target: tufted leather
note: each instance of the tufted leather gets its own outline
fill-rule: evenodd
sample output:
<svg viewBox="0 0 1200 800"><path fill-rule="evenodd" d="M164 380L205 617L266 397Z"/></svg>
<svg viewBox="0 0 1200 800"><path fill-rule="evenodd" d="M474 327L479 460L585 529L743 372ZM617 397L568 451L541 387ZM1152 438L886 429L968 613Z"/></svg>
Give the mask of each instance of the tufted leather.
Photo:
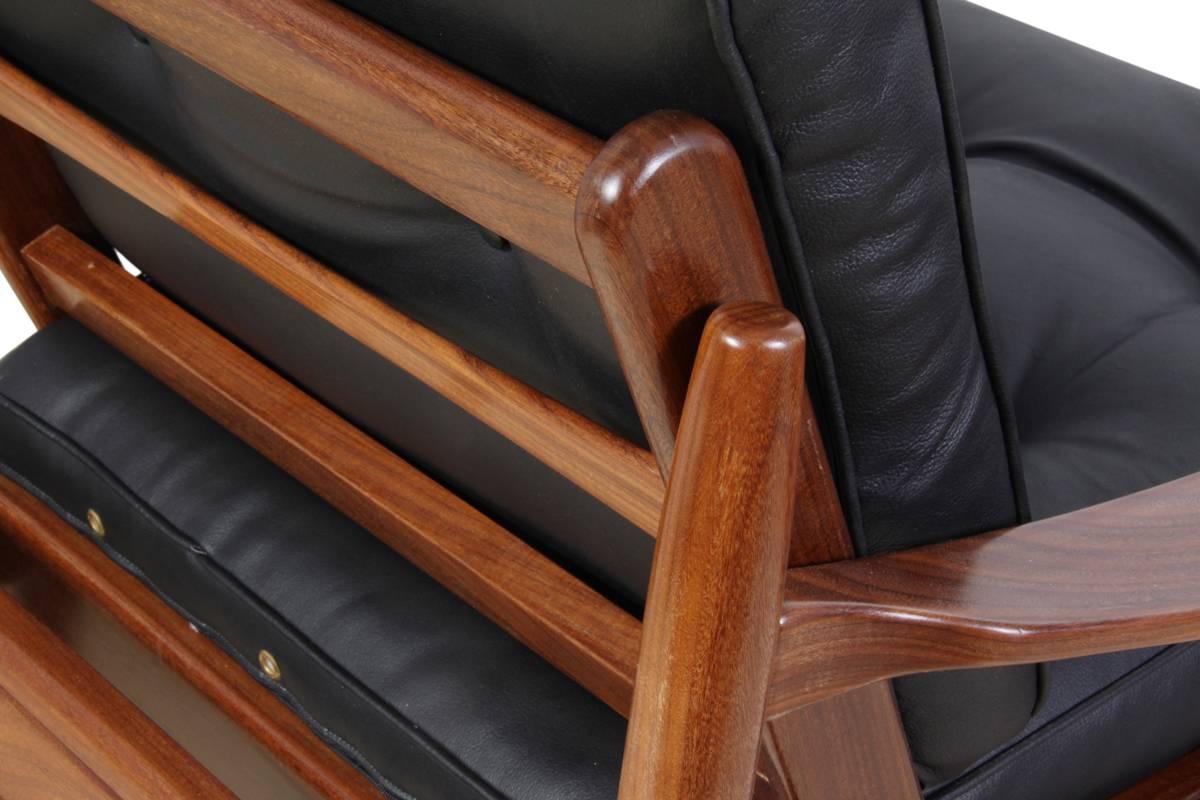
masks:
<svg viewBox="0 0 1200 800"><path fill-rule="evenodd" d="M266 684L322 737L396 798L598 800L615 796L625 729L622 718L262 457L77 324L68 320L49 326L0 362L0 471L33 491L88 537L87 509L98 509L106 523L105 552L147 583L255 675L258 650L269 649L281 666L283 680Z"/></svg>

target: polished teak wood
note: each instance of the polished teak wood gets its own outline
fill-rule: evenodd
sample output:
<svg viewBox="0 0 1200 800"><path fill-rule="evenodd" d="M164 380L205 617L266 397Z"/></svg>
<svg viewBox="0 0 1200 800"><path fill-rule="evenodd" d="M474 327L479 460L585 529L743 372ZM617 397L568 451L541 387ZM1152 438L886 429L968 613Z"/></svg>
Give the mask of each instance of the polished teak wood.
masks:
<svg viewBox="0 0 1200 800"><path fill-rule="evenodd" d="M207 243L465 410L652 535L656 535L665 489L651 454L633 445L428 330L176 174L0 58L0 112ZM36 217L41 227L26 225L18 230L13 263L20 265L17 250L60 219ZM49 161L48 174L61 182Z"/></svg>
<svg viewBox="0 0 1200 800"><path fill-rule="evenodd" d="M1114 800L1200 800L1200 750L1196 750L1117 796Z"/></svg>
<svg viewBox="0 0 1200 800"><path fill-rule="evenodd" d="M634 123L613 137L589 169L580 191L576 219L581 244L643 424L664 475L668 475L701 327L717 305L742 300L778 305L779 295L740 162L728 140L710 125L683 113L659 113ZM854 554L808 391L793 409L799 430L796 489L788 562L795 566L852 558ZM798 783L824 797L872 797L845 793L849 785L838 778L856 768L850 748L799 746L797 731L816 730L819 722L805 721L808 711L800 708L777 734L767 730L757 792L760 797L789 791L784 783ZM858 737L861 751L882 754L908 752L889 686L869 691L832 699L825 705L825 716L839 716ZM916 780L909 765L894 758L883 764L895 798L915 798Z"/></svg>
<svg viewBox="0 0 1200 800"><path fill-rule="evenodd" d="M572 218L579 181L600 146L598 140L325 0L212 0L97 0L97 4L226 78L260 96L488 228L586 283L589 279L576 242Z"/></svg>
<svg viewBox="0 0 1200 800"><path fill-rule="evenodd" d="M144 284L61 228L51 229L23 252L52 301L367 529L619 711L629 710L641 627L638 621L495 523Z"/></svg>
<svg viewBox="0 0 1200 800"><path fill-rule="evenodd" d="M713 315L705 331L685 407L647 603L641 654L621 782L621 800L648 798L748 798L755 778L766 693L779 629L775 616L782 598L802 431L796 413L804 393L804 334L797 320L779 307L764 303L724 306ZM747 394L743 388L752 381L763 390Z"/></svg>
<svg viewBox="0 0 1200 800"><path fill-rule="evenodd" d="M591 163L579 192L576 219L579 242L649 440L665 476L671 463L690 372L705 321L719 304L743 300L779 303L779 296L741 164L729 141L713 125L681 112L662 112L637 120L618 132Z"/></svg>
<svg viewBox="0 0 1200 800"><path fill-rule="evenodd" d="M36 326L42 327L57 318L57 312L46 299L30 274L20 255L21 247L52 225L61 224L81 234L89 230L86 219L70 191L56 169L43 142L7 120L0 119L0 249L0 270Z"/></svg>
<svg viewBox="0 0 1200 800"><path fill-rule="evenodd" d="M925 671L1044 661L1200 639L1200 473L1168 484L1065 515L990 534L969 537L892 554L795 570L790 572L776 676L770 705L775 712L882 678Z"/></svg>
<svg viewBox="0 0 1200 800"><path fill-rule="evenodd" d="M81 789L102 788L107 795L124 800L234 800L234 796L160 729L9 596L0 591L0 713L8 712L14 725L0 719L0 748L14 757L25 748L36 766L44 753L56 764L70 770L57 776L47 771L39 778L28 763L0 762L0 775L8 779L0 790L14 799L56 788L61 798Z"/></svg>

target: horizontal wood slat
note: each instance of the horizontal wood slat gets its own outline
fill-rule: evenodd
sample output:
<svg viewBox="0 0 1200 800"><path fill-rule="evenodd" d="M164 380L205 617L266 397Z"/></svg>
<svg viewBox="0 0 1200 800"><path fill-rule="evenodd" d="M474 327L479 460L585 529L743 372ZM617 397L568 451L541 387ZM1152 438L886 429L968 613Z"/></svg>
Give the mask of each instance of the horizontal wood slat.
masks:
<svg viewBox="0 0 1200 800"><path fill-rule="evenodd" d="M61 779L56 796L48 791L41 797L69 797L78 789L107 790L104 796L134 800L234 800L234 796L182 748L5 592L0 591L0 701L0 713L27 715L13 721L37 739L25 741L32 766L37 767L40 753L48 751L52 763L41 766L75 766L79 769L55 775L48 770L41 778L49 783L22 780L14 785L11 763L0 764L0 777L10 778L0 789L8 797L31 797ZM0 721L6 735L0 738L0 756L16 754L10 749L21 743L10 738L14 730L4 718Z"/></svg>
<svg viewBox="0 0 1200 800"><path fill-rule="evenodd" d="M0 58L0 113L167 217L462 408L651 535L656 536L665 489L653 456L488 364L408 318L177 175Z"/></svg>
<svg viewBox="0 0 1200 800"><path fill-rule="evenodd" d="M539 109L463 71L327 0L97 0L97 4L240 86L260 96L489 229L534 253L584 283L590 282L574 235L573 210L580 179L600 146L599 141Z"/></svg>
<svg viewBox="0 0 1200 800"><path fill-rule="evenodd" d="M1028 663L1200 640L1200 477L1199 473L1161 486L1061 516L994 533L974 536L887 555L790 570L774 684L767 707L773 713L884 678L926 671Z"/></svg>
<svg viewBox="0 0 1200 800"><path fill-rule="evenodd" d="M620 712L627 713L631 701L641 623L410 465L63 229L55 227L26 248L23 253L52 303L102 337L346 514Z"/></svg>
<svg viewBox="0 0 1200 800"><path fill-rule="evenodd" d="M330 749L287 707L209 639L192 631L186 620L37 499L11 481L0 476L0 532L23 552L51 571L64 585L105 611L170 668L179 674L265 747L278 760L322 796L334 800L382 800L382 795L360 772Z"/></svg>

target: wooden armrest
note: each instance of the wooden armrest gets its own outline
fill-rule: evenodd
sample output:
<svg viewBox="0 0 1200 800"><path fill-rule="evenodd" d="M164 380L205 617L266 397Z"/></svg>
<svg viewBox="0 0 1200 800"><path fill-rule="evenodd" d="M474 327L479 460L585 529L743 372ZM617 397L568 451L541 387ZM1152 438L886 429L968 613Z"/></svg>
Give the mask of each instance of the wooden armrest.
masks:
<svg viewBox="0 0 1200 800"><path fill-rule="evenodd" d="M881 679L919 672L1054 660L1200 639L1200 472L1168 484L1065 515L1014 528L892 554L790 570L782 619L783 626L768 714L773 714Z"/></svg>

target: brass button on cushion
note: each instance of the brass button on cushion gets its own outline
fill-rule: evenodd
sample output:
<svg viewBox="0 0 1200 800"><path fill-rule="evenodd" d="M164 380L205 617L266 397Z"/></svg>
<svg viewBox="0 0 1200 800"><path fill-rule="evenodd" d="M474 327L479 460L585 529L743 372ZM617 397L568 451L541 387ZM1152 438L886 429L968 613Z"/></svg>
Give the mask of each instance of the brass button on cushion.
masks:
<svg viewBox="0 0 1200 800"><path fill-rule="evenodd" d="M88 509L86 516L88 524L95 535L101 538L105 537L105 528L101 517L98 512L93 509Z"/></svg>
<svg viewBox="0 0 1200 800"><path fill-rule="evenodd" d="M281 676L281 671L277 661L269 651L265 650L261 650L258 657L261 670L268 678L274 681L280 680Z"/></svg>

